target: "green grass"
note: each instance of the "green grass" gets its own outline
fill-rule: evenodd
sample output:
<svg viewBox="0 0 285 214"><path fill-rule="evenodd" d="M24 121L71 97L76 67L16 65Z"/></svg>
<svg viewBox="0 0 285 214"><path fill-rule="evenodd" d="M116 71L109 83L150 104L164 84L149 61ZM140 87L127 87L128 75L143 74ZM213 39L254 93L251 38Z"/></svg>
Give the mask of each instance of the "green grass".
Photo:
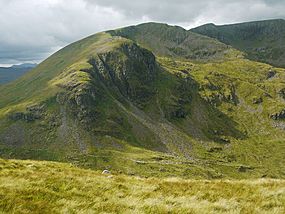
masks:
<svg viewBox="0 0 285 214"><path fill-rule="evenodd" d="M5 213L125 213L243 213L284 213L285 205L285 184L284 180L263 179L255 180L187 180L179 178L167 178L163 179L151 178L143 178L135 176L129 176L117 174L110 175L103 175L98 171L86 170L77 168L69 164L64 164L48 162L7 160L0 159L0 212Z"/></svg>

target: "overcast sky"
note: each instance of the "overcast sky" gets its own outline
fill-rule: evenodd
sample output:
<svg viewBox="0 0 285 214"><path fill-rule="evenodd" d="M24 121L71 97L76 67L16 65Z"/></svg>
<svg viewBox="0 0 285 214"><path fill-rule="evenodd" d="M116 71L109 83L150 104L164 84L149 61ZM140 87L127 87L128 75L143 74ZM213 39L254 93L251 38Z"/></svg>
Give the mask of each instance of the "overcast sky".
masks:
<svg viewBox="0 0 285 214"><path fill-rule="evenodd" d="M0 65L15 64L25 62L39 62L60 48L72 42L97 32L101 31L144 22L153 21L179 25L188 29L206 23L225 24L232 23L277 18L285 18L285 0L174 0L66 0L0 0Z"/></svg>

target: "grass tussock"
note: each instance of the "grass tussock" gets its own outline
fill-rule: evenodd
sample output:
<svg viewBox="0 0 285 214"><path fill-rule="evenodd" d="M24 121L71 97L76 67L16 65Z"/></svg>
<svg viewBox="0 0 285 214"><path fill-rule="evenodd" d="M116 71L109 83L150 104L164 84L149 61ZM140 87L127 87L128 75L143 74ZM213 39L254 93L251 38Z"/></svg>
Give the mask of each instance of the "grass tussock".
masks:
<svg viewBox="0 0 285 214"><path fill-rule="evenodd" d="M186 180L178 178L167 178L163 179L153 178L141 178L132 176L118 175L103 175L99 172L77 168L72 165L48 162L5 160L0 160L0 212L7 213L285 213L285 181L269 179L249 180Z"/></svg>

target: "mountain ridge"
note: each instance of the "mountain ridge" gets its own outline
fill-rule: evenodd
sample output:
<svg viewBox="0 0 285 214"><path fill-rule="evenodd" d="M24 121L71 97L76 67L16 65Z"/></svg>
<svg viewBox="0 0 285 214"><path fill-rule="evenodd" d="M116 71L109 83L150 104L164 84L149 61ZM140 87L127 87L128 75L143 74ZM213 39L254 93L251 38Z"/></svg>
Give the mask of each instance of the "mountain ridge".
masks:
<svg viewBox="0 0 285 214"><path fill-rule="evenodd" d="M183 28L178 26L172 26L167 24L150 22L111 31L107 31L112 35L116 35L128 38L135 41L139 44L148 49L149 49L159 56L164 56L188 59L191 60L211 60L220 59L227 56L227 51L234 51L224 44L205 36L194 33Z"/></svg>
<svg viewBox="0 0 285 214"><path fill-rule="evenodd" d="M277 66L284 67L284 47L285 19L275 19L273 20L257 21L242 23L223 25L206 24L192 29L190 31L202 34L218 40L232 46L237 49L245 52L250 59L268 63Z"/></svg>
<svg viewBox="0 0 285 214"><path fill-rule="evenodd" d="M273 22L284 22L285 20L285 19L279 18L281 19L270 19L258 20L252 21L240 22L228 24L222 24L208 23L198 26L194 28L191 29L193 29L205 26L206 25L224 26L239 25L255 24L256 23L264 23L268 22L266 23Z"/></svg>

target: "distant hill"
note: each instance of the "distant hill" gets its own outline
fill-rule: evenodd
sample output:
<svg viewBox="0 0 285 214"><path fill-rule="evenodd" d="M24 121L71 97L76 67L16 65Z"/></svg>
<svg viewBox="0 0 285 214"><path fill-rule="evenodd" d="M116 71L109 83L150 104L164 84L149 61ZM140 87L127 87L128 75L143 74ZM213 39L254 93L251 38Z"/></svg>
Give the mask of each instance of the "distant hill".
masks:
<svg viewBox="0 0 285 214"><path fill-rule="evenodd" d="M4 84L12 81L23 75L30 70L35 67L36 67L37 64L25 63L26 64L14 65L10 67L0 67L0 84Z"/></svg>
<svg viewBox="0 0 285 214"><path fill-rule="evenodd" d="M206 24L190 30L193 32L208 36L216 39L226 44L230 45L239 50L243 51L247 54L248 58L259 61L264 62L277 66L281 67L285 67L285 20L281 19L274 20L270 20L250 22L237 24L223 25Z"/></svg>

